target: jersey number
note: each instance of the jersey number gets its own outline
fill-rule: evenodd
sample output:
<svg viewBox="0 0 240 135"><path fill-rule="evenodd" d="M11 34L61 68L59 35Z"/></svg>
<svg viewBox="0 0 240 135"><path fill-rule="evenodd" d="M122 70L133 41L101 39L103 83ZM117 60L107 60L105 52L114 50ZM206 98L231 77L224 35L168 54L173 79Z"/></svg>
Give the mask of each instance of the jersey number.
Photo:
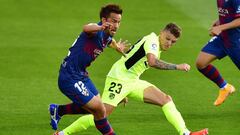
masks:
<svg viewBox="0 0 240 135"><path fill-rule="evenodd" d="M122 86L123 85L118 83L112 82L111 81L111 85L109 89L110 92L114 92L118 94L122 93L121 92Z"/></svg>
<svg viewBox="0 0 240 135"><path fill-rule="evenodd" d="M76 88L80 91L78 92L82 92L80 93L85 96L89 96L89 94L88 90L82 81L80 81L74 84L75 89Z"/></svg>

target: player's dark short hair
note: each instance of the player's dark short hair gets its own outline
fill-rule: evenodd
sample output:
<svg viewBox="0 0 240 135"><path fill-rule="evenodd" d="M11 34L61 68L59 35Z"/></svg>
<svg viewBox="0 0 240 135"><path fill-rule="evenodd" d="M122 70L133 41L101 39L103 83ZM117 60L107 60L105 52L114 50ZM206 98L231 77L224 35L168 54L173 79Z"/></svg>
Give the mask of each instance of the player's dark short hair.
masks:
<svg viewBox="0 0 240 135"><path fill-rule="evenodd" d="M109 4L105 5L105 6L101 8L100 15L100 19L104 18L108 18L109 17L111 13L122 14L123 11L122 10L119 5L113 4Z"/></svg>
<svg viewBox="0 0 240 135"><path fill-rule="evenodd" d="M170 23L165 26L164 30L170 31L171 35L172 34L177 38L179 38L181 35L181 31L182 31L181 27L178 26L178 25L174 23Z"/></svg>

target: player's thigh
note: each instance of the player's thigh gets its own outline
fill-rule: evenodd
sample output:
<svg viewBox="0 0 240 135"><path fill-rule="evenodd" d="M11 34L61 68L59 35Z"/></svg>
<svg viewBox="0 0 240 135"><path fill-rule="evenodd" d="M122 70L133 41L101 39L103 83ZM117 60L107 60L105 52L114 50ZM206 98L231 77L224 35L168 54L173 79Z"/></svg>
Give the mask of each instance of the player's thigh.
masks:
<svg viewBox="0 0 240 135"><path fill-rule="evenodd" d="M96 87L90 82L88 81L91 79L83 79L81 80L64 80L60 82L63 84L65 84L59 87L63 94L65 95L75 103L81 105L79 106L83 106L89 102L94 96L98 94L97 90L92 88Z"/></svg>
<svg viewBox="0 0 240 135"><path fill-rule="evenodd" d="M198 56L196 62L196 67L200 69L204 68L212 62L218 58L214 55L204 52L201 51Z"/></svg>
<svg viewBox="0 0 240 135"><path fill-rule="evenodd" d="M129 85L125 82L114 78L108 77L107 76L105 83L104 90L102 95L102 99L103 103L111 105L115 107L127 96L129 92L127 88L127 85Z"/></svg>
<svg viewBox="0 0 240 135"><path fill-rule="evenodd" d="M84 82L88 90L90 90L92 94L96 95L94 96L99 96L99 93L97 89L89 77L85 78Z"/></svg>
<svg viewBox="0 0 240 135"><path fill-rule="evenodd" d="M134 81L130 83L129 82L128 88L130 91L129 95L127 96L131 99L135 99L133 100L144 102L144 92L146 88L151 87L155 87L154 85L146 81L142 80L136 80Z"/></svg>
<svg viewBox="0 0 240 135"><path fill-rule="evenodd" d="M157 87L151 86L149 87L147 87L144 91L144 102L157 105L162 106L167 103L171 101L172 101L171 97L163 92L159 89Z"/></svg>
<svg viewBox="0 0 240 135"><path fill-rule="evenodd" d="M234 46L234 47L229 49L228 51L227 49L228 55L236 66L237 66L240 71L240 42L239 44Z"/></svg>
<svg viewBox="0 0 240 135"><path fill-rule="evenodd" d="M94 115L95 119L98 119L96 120L104 118L106 115L106 111L104 105L101 100L100 97L94 96L92 99L83 106L82 107L86 110L90 112Z"/></svg>
<svg viewBox="0 0 240 135"><path fill-rule="evenodd" d="M223 42L220 37L213 37L202 49L197 58L196 62L196 66L201 69L202 68L206 67L208 64L217 59L220 59L226 56L226 54L223 47L224 46Z"/></svg>

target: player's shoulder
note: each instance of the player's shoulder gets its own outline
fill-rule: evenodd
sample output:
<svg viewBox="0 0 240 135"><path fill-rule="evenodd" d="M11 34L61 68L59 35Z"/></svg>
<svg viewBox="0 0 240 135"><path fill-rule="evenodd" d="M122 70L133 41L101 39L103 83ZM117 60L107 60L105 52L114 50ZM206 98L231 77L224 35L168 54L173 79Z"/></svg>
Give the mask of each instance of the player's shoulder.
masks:
<svg viewBox="0 0 240 135"><path fill-rule="evenodd" d="M154 42L158 42L158 35L157 37L156 33L152 32L151 33L145 36L145 41L148 42L152 42L150 43Z"/></svg>
<svg viewBox="0 0 240 135"><path fill-rule="evenodd" d="M148 35L155 36L156 36L158 35L154 32L152 32Z"/></svg>
<svg viewBox="0 0 240 135"><path fill-rule="evenodd" d="M148 38L146 39L151 39L152 40L157 38L158 36L157 37L156 33L152 32L144 37Z"/></svg>

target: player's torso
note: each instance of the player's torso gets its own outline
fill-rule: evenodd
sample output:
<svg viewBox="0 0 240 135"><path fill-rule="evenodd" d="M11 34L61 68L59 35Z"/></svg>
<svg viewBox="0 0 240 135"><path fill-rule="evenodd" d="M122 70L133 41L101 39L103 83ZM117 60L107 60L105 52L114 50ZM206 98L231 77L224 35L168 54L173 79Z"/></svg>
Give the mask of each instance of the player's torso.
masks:
<svg viewBox="0 0 240 135"><path fill-rule="evenodd" d="M238 3L238 0L217 0L218 10L220 24L225 24L231 22L235 19L239 17L240 15L240 0ZM221 34L221 36L226 43L224 44L229 44L226 46L231 46L231 44L237 44L239 43L235 41L238 41L240 37L240 28L238 27L239 28L235 28L223 31Z"/></svg>
<svg viewBox="0 0 240 135"><path fill-rule="evenodd" d="M96 59L98 55L102 53L105 47L111 42L112 38L104 33L103 31L98 31L97 34L90 36L83 32L80 35L69 50L68 56L64 59L64 61L62 65L62 67L68 70L68 73L73 74L77 74L81 72L86 72L86 68Z"/></svg>
<svg viewBox="0 0 240 135"><path fill-rule="evenodd" d="M149 44L148 40L155 40L151 38L148 37L151 35L148 35L139 40L136 44L134 44L126 54L126 57L121 57L121 59L116 62L111 69L108 75L108 76L112 77L126 80L129 79L138 79L141 74L149 68L148 61L147 63L146 50L147 46L151 46L151 44ZM156 36L156 39L154 43L154 45L159 46L158 38ZM154 53L157 55L158 58L160 56L159 47L156 47L158 53ZM153 35L150 36L154 37Z"/></svg>
<svg viewBox="0 0 240 135"><path fill-rule="evenodd" d="M238 5L234 5L239 3L235 2L235 0L217 0L218 11L220 23L223 24L228 23L232 21L237 18L237 14L240 13L240 11L238 11L238 7L239 9Z"/></svg>

